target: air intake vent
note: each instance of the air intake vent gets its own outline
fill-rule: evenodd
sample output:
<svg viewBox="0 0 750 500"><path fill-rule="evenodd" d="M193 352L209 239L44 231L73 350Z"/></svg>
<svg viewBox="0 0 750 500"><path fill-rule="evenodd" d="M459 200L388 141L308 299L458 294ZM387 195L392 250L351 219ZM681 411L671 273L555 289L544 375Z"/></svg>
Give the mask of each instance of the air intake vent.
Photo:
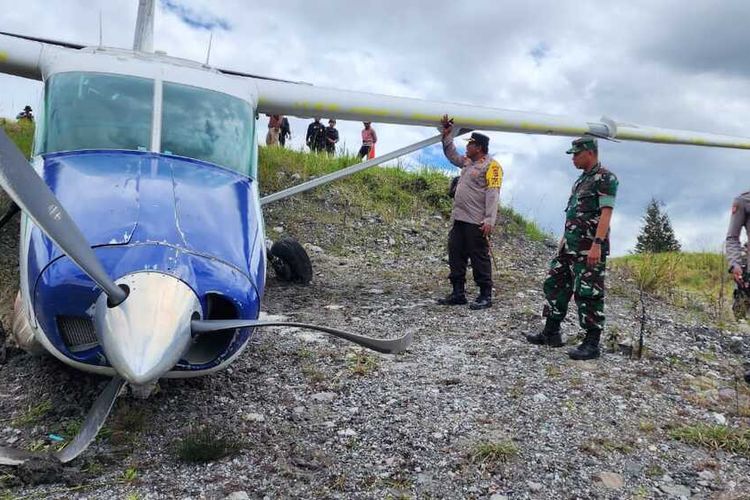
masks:
<svg viewBox="0 0 750 500"><path fill-rule="evenodd" d="M58 330L61 332L64 343L71 352L77 352L92 348L98 345L98 341L95 334L93 322L90 318L67 316L57 316L57 322Z"/></svg>

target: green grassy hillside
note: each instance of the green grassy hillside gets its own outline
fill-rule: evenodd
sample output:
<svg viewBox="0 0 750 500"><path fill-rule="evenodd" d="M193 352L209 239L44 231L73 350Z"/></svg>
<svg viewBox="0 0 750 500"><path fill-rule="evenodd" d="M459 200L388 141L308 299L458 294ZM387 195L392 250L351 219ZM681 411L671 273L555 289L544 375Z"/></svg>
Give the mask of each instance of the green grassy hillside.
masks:
<svg viewBox="0 0 750 500"><path fill-rule="evenodd" d="M645 254L633 255L610 259L610 268L613 272L620 275L648 293L659 296L679 306L701 309L708 312L715 320L722 321L728 319L731 314L730 308L734 286L728 273L726 260L722 254L702 252L698 253L681 252L677 253Z"/></svg>
<svg viewBox="0 0 750 500"><path fill-rule="evenodd" d="M21 150L27 158L30 156L33 141L34 129L34 123L26 120L18 121L0 118L0 125Z"/></svg>

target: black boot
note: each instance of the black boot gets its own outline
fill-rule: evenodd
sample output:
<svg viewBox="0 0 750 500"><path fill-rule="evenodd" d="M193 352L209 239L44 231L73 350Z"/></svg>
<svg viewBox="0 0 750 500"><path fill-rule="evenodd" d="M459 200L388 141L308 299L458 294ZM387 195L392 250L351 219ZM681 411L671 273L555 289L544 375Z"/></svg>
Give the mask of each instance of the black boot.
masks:
<svg viewBox="0 0 750 500"><path fill-rule="evenodd" d="M588 360L598 358L600 355L599 345L601 333L601 330L597 329L587 330L586 335L582 343L578 346L568 351L568 354L571 359L578 360Z"/></svg>
<svg viewBox="0 0 750 500"><path fill-rule="evenodd" d="M528 342L537 345L547 345L551 347L560 347L564 345L561 335L560 328L560 321L547 317L544 329L540 333L534 334L527 334L526 338Z"/></svg>
<svg viewBox="0 0 750 500"><path fill-rule="evenodd" d="M465 293L464 284L462 283L453 283L453 289L452 293L443 298L437 300L438 305L464 305L468 303Z"/></svg>
<svg viewBox="0 0 750 500"><path fill-rule="evenodd" d="M480 288L480 293L476 299L470 304L469 308L473 310L479 310L488 308L492 306L492 288L484 286Z"/></svg>

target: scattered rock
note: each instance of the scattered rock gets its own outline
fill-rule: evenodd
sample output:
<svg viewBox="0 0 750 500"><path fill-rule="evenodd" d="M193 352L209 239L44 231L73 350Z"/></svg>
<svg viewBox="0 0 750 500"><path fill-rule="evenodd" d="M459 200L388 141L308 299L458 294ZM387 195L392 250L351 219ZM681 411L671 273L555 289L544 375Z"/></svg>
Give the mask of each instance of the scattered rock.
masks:
<svg viewBox="0 0 750 500"><path fill-rule="evenodd" d="M668 495L675 497L682 498L689 498L691 495L691 490L687 486L676 484L663 484L659 486L662 491Z"/></svg>
<svg viewBox="0 0 750 500"><path fill-rule="evenodd" d="M249 500L249 496L247 492L243 491L236 491L226 496L224 500Z"/></svg>
<svg viewBox="0 0 750 500"><path fill-rule="evenodd" d="M598 478L605 488L612 489L621 489L624 485L624 481L621 475L613 472L601 472L598 474Z"/></svg>

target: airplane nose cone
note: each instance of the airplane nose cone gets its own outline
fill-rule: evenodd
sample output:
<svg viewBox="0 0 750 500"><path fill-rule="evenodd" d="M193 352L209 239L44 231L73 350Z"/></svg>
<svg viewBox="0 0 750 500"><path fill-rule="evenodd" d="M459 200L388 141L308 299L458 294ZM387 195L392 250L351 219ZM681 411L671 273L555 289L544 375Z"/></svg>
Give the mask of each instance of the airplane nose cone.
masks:
<svg viewBox="0 0 750 500"><path fill-rule="evenodd" d="M140 272L127 275L116 281L117 285L125 285L129 290L129 295L124 302L114 307L108 306L106 294L102 294L97 300L94 319L96 334L111 366L127 381L134 384L144 384L156 380L173 368L188 348L191 340L191 319L200 318L202 312L199 300L191 288L175 277L157 272Z"/></svg>

